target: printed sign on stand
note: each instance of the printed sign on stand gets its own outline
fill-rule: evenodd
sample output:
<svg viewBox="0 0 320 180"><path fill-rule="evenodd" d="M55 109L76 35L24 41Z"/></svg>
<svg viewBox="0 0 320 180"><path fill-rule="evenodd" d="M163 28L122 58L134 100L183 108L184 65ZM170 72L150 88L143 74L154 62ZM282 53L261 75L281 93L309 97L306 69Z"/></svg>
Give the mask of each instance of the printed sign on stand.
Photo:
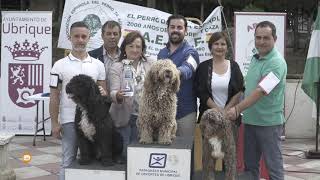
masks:
<svg viewBox="0 0 320 180"><path fill-rule="evenodd" d="M190 180L191 166L191 149L179 149L157 148L133 147L128 147L127 177L128 180L162 180L166 179L177 180Z"/></svg>

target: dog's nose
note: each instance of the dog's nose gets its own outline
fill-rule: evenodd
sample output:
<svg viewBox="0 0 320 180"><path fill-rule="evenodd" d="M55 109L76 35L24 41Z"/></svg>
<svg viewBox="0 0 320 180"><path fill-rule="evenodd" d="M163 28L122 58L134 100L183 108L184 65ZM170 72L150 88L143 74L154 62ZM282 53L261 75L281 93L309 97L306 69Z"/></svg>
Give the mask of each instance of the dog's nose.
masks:
<svg viewBox="0 0 320 180"><path fill-rule="evenodd" d="M165 70L165 76L170 78L171 76L172 78L172 71L169 70Z"/></svg>

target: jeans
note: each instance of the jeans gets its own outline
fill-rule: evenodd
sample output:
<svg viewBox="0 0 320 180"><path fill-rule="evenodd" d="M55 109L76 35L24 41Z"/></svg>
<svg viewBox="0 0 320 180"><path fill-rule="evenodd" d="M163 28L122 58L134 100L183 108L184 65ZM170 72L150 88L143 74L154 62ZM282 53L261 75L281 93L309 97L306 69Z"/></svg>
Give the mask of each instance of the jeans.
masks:
<svg viewBox="0 0 320 180"><path fill-rule="evenodd" d="M176 135L179 136L194 136L195 125L197 118L197 113L195 112L193 112L189 114L183 117L184 118L177 119L177 131Z"/></svg>
<svg viewBox="0 0 320 180"><path fill-rule="evenodd" d="M259 161L263 155L269 174L271 180L284 180L283 165L283 160L281 150L281 141L280 137L282 132L282 125L270 126L259 126L249 125L245 124L244 137L244 156L245 166L246 170L251 172L254 180L260 180L259 173L260 175L259 168Z"/></svg>
<svg viewBox="0 0 320 180"><path fill-rule="evenodd" d="M137 142L138 140L137 136L138 136L137 128L136 124L137 118L139 116L132 114L131 113L129 122L127 126L116 128L117 130L121 135L123 139L123 147L122 156L126 158L127 158L127 149L128 145L134 142Z"/></svg>
<svg viewBox="0 0 320 180"><path fill-rule="evenodd" d="M77 141L77 137L75 129L75 124L72 122L68 123L62 124L61 129L62 127L62 159L60 172L59 176L59 180L64 180L65 178L65 168L69 167L75 159L76 159L78 146Z"/></svg>

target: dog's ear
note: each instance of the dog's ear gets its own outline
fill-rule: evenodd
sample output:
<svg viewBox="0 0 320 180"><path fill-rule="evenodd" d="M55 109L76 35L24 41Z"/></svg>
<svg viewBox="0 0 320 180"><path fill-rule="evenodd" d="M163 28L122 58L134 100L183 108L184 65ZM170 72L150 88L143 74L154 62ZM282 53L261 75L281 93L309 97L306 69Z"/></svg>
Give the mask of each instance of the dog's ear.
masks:
<svg viewBox="0 0 320 180"><path fill-rule="evenodd" d="M152 68L147 72L144 83L144 89L146 90L150 90L154 87L153 82L154 84L153 80L154 82L154 73L155 73Z"/></svg>
<svg viewBox="0 0 320 180"><path fill-rule="evenodd" d="M199 125L200 129L200 130L204 132L206 126L205 125L204 120L202 117Z"/></svg>
<svg viewBox="0 0 320 180"><path fill-rule="evenodd" d="M112 98L109 96L103 96L106 103L111 106L112 102Z"/></svg>
<svg viewBox="0 0 320 180"><path fill-rule="evenodd" d="M97 84L93 81L90 83L90 86L92 87L88 88L88 101L92 101L91 102L95 101L100 94L100 92Z"/></svg>
<svg viewBox="0 0 320 180"><path fill-rule="evenodd" d="M180 87L180 78L178 74L180 73L178 73L174 79L172 86L172 87L173 92L178 92Z"/></svg>
<svg viewBox="0 0 320 180"><path fill-rule="evenodd" d="M232 123L234 122L230 121L229 121L225 119L224 118L223 125L226 132L230 130L232 130Z"/></svg>
<svg viewBox="0 0 320 180"><path fill-rule="evenodd" d="M105 104L107 108L106 111L109 111L110 108L112 103L112 100L110 96L102 96L104 101L104 105Z"/></svg>
<svg viewBox="0 0 320 180"><path fill-rule="evenodd" d="M204 112L201 118L200 123L200 128L204 136L206 133L207 126L209 125L210 118L209 120L210 117L209 114L209 110L208 110Z"/></svg>

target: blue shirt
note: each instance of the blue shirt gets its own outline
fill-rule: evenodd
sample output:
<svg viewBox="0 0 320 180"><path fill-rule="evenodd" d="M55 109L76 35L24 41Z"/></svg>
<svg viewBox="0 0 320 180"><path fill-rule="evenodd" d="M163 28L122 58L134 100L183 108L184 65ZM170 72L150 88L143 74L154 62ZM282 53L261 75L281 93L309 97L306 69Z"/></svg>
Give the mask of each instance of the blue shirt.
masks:
<svg viewBox="0 0 320 180"><path fill-rule="evenodd" d="M193 88L193 82L195 71L199 64L199 56L196 50L185 41L172 53L170 53L169 42L165 48L161 49L158 55L158 59L171 59L181 73L180 79L181 83L179 92L177 93L178 101L177 112L176 119L180 119L189 114L197 111L196 97L195 92Z"/></svg>

